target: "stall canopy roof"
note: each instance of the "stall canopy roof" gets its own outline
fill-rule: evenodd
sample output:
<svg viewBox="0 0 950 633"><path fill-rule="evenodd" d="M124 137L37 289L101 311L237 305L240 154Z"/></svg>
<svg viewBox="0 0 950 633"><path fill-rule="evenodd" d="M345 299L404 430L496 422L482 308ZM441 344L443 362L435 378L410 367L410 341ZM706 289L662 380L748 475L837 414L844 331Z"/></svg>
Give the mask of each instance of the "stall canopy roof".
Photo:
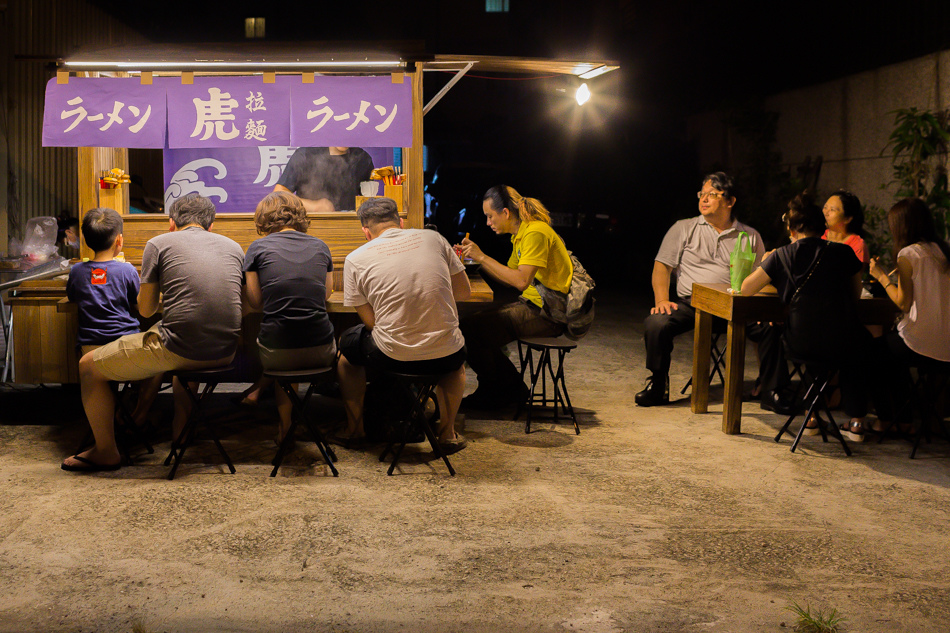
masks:
<svg viewBox="0 0 950 633"><path fill-rule="evenodd" d="M265 43L251 42L191 45L155 44L80 51L57 61L60 70L100 72L128 72L149 71L173 74L186 71L199 73L252 72L383 73L411 70L412 63L423 62L427 68L449 70L475 69L479 72L500 73L528 73L561 74L590 77L617 69L619 64L611 60L566 59L431 54L426 52L421 42L376 42L361 43L321 42L311 43L269 42Z"/></svg>

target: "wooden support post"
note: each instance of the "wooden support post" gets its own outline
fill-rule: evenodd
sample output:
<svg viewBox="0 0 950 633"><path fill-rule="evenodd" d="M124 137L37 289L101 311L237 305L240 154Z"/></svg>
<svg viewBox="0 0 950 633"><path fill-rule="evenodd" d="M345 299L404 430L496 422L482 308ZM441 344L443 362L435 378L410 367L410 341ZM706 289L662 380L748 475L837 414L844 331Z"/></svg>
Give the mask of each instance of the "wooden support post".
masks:
<svg viewBox="0 0 950 633"><path fill-rule="evenodd" d="M79 147L77 151L78 170L79 214L80 223L87 210L101 206L113 208L121 214L127 214L129 210L129 185L124 185L111 190L100 190L99 179L103 172L116 167L127 173L129 168L128 157L128 150L124 148L101 148ZM86 246L80 230L80 257L92 257L94 253Z"/></svg>
<svg viewBox="0 0 950 633"><path fill-rule="evenodd" d="M712 321L712 315L702 310L695 310L695 321L691 405L692 413L706 413L708 409L709 376L710 368Z"/></svg>
<svg viewBox="0 0 950 633"><path fill-rule="evenodd" d="M424 205L423 126L424 105L423 98L423 63L415 62L415 72L411 74L412 88L412 147L404 148L403 153L403 167L407 182L403 189L408 211L408 226L414 228L422 228L424 224Z"/></svg>

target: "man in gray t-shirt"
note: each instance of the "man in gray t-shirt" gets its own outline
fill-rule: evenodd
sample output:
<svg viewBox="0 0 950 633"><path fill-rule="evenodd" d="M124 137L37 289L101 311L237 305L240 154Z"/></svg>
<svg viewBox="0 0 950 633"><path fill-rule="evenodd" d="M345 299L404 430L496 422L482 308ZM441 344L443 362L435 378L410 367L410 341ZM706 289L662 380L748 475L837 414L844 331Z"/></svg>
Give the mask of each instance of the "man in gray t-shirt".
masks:
<svg viewBox="0 0 950 633"><path fill-rule="evenodd" d="M175 202L169 210L170 232L153 238L145 245L141 273L142 281L138 298L138 312L146 318L162 310L163 319L146 332L124 336L83 356L79 366L84 408L96 441L92 449L68 458L61 464L64 470L87 472L118 469L120 457L115 440L114 417L114 397L108 381L142 380L168 371L214 367L230 363L236 350L241 324L241 303L243 276L243 250L234 240L211 233L216 209L211 201L196 194L189 194ZM191 405L188 397L177 380L173 386L175 401L173 436L177 437L184 426ZM154 397L153 391L141 397Z"/></svg>
<svg viewBox="0 0 950 633"><path fill-rule="evenodd" d="M692 285L696 283L730 283L730 255L741 231L750 234L756 255L755 265L759 264L764 254L762 238L756 230L735 220L732 210L736 201L732 180L722 171L705 176L700 193L698 193L700 216L676 222L666 235L656 256L652 278L655 304L645 322L646 367L651 372L647 387L636 395L635 400L639 406L663 405L669 403L669 372L674 337L694 328L695 312L690 304ZM763 407L773 410L789 408L777 393L789 381L779 331L775 328L753 324L747 328L748 339L759 342L761 384L768 393L763 396ZM677 272L676 297L669 297L673 270Z"/></svg>

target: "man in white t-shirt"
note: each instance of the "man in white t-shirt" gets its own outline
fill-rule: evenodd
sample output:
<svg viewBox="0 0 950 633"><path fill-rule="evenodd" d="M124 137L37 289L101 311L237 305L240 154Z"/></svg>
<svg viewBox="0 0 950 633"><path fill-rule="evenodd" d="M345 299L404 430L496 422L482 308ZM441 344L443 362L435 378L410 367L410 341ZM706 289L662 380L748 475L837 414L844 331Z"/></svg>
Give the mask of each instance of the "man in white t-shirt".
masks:
<svg viewBox="0 0 950 633"><path fill-rule="evenodd" d="M434 230L404 229L395 202L389 198L374 198L362 204L357 213L368 242L348 255L344 265L344 306L354 306L363 323L344 332L340 341L341 356L338 371L348 424L345 434L348 439L365 438L363 423L363 401L366 385L366 367L400 372L443 375L436 390L441 417L438 426L439 443L445 452L455 452L465 446L465 440L453 429L465 384L464 362L466 354L463 337L459 328L456 302L470 297L471 288L463 265L448 242Z"/></svg>

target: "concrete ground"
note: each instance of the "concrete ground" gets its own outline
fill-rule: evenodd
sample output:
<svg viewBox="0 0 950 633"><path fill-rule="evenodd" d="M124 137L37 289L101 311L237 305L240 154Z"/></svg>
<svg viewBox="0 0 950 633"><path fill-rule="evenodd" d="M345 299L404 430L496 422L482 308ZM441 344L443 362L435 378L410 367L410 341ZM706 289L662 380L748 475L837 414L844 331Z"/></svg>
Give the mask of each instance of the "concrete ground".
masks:
<svg viewBox="0 0 950 633"><path fill-rule="evenodd" d="M686 396L667 408L639 409L632 402L644 379L641 337L645 303L602 293L595 328L568 359L568 383L582 423L579 437L565 424L540 423L529 436L510 414L468 415L465 431L470 446L451 458L459 474L454 479L422 449L389 478L375 448L362 451L338 449L340 476L333 479L304 443L274 480L268 477L275 430L269 405L249 415L218 396L214 406L228 415L218 428L239 470L227 475L211 446L194 447L174 482L164 480L167 439L160 439L156 452L115 473L77 475L59 470L60 459L73 452L85 429L76 388L4 388L0 396L0 631L333 631L384 632L519 631L595 633L689 631L758 632L793 630L790 604L837 610L846 618L841 631L950 631L950 446L936 441L912 461L905 441L853 445L854 457L846 458L838 446L810 436L795 455L772 439L783 420L751 403L744 405L742 436L723 435L718 402L707 415L691 415ZM683 336L677 346L672 381L675 392L688 380L691 343ZM314 409L325 421L342 419L339 404L322 398ZM170 409L167 395L156 404L159 419Z"/></svg>

